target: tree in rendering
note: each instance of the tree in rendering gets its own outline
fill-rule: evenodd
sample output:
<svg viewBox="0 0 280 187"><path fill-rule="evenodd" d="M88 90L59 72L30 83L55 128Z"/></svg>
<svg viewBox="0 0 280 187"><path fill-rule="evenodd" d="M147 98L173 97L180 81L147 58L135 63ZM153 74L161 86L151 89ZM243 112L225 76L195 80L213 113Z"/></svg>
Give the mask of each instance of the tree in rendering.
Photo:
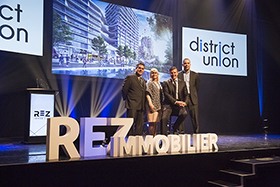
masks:
<svg viewBox="0 0 280 187"><path fill-rule="evenodd" d="M130 48L126 45L124 47L124 56L127 60L128 59L132 56L132 52Z"/></svg>
<svg viewBox="0 0 280 187"><path fill-rule="evenodd" d="M98 58L100 63L100 56L106 54L107 54L107 47L104 40L101 36L98 36L92 39L92 49L98 53Z"/></svg>
<svg viewBox="0 0 280 187"><path fill-rule="evenodd" d="M57 46L61 43L65 43L65 44L74 39L70 36L73 34L69 26L63 22L63 20L59 14L54 10L53 13L53 46Z"/></svg>
<svg viewBox="0 0 280 187"><path fill-rule="evenodd" d="M116 51L119 56L119 57L121 61L121 57L124 56L124 50L122 45L119 45L117 49L117 51Z"/></svg>
<svg viewBox="0 0 280 187"><path fill-rule="evenodd" d="M173 63L173 57L172 53L173 49L172 38L172 20L170 17L159 14L154 14L153 16L149 17L147 17L147 20L152 32L154 32L155 38L156 39L158 39L165 40L167 44L167 48L165 51L166 63L172 65Z"/></svg>

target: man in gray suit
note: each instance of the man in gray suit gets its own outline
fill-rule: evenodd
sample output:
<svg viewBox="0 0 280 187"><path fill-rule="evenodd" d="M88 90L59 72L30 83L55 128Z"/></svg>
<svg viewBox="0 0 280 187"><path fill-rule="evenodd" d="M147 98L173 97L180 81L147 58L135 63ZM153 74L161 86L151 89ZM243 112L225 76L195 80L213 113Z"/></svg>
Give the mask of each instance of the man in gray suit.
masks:
<svg viewBox="0 0 280 187"><path fill-rule="evenodd" d="M187 107L189 111L193 127L193 132L198 134L199 130L198 111L198 92L200 84L200 81L199 74L195 72L190 70L191 65L191 61L187 58L186 57L183 61L182 65L184 69L185 70L180 71L178 75L178 78L185 81L187 87L188 95ZM181 128L180 131L183 131Z"/></svg>
<svg viewBox="0 0 280 187"><path fill-rule="evenodd" d="M146 87L145 80L142 76L145 67L144 63L138 63L136 67L135 74L129 75L125 78L122 88L122 92L123 98L125 101L125 106L127 109L127 117L129 118L133 118L134 120L133 126L131 128L129 132L129 135L142 135L144 118L145 98L145 93ZM133 132L134 128L135 125L135 132Z"/></svg>

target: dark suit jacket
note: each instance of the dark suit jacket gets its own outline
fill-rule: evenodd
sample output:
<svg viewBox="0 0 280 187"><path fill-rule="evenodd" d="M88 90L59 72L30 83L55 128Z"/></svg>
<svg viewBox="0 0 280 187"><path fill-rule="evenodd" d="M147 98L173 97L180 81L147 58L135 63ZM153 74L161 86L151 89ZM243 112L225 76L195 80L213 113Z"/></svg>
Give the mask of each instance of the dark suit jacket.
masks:
<svg viewBox="0 0 280 187"><path fill-rule="evenodd" d="M175 87L171 78L163 82L164 99L164 104L169 105L172 107L176 106L177 107L175 104L176 100L176 92ZM187 102L187 97L188 95L186 86L185 82L179 79L178 80L178 101L182 101Z"/></svg>
<svg viewBox="0 0 280 187"><path fill-rule="evenodd" d="M198 104L198 92L200 84L200 81L199 74L193 71L190 71L190 91L189 95L192 103L194 104ZM182 80L184 80L184 71L180 71L178 74L178 78Z"/></svg>
<svg viewBox="0 0 280 187"><path fill-rule="evenodd" d="M143 81L143 85L141 86L139 79L138 81L138 76L135 74L131 75L128 75L125 79L122 88L122 92L123 98L125 101L125 105L127 109L144 110L145 106L145 92L146 88L145 79L141 77L140 77Z"/></svg>

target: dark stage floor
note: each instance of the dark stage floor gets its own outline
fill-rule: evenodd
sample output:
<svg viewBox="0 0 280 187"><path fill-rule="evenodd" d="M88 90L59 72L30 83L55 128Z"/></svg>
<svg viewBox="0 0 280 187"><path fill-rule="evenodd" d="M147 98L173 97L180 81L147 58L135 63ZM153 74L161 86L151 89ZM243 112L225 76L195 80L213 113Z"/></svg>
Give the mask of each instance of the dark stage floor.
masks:
<svg viewBox="0 0 280 187"><path fill-rule="evenodd" d="M280 186L280 135L218 135L218 140L217 144L219 149L217 152L212 152L164 154L159 154L136 156L112 157L107 156L99 157L92 157L76 159L68 159L62 152L59 161L46 161L46 144L21 144L22 138L4 139L0 139L0 174L2 179L1 186L39 186L41 187L58 186L133 186L137 187L148 186L171 187L169 186L183 187L187 186L194 187L208 187L209 185L223 184L227 183L227 186L243 186L249 187L262 186L271 187ZM254 168L254 172L247 173L248 168ZM224 175L223 171L230 173L230 176ZM246 162L246 167L244 168L242 162ZM154 171L157 175L150 176ZM233 172L236 168L238 172ZM245 171L247 176L243 175Z"/></svg>
<svg viewBox="0 0 280 187"><path fill-rule="evenodd" d="M46 159L46 144L22 144L20 138L2 138L0 141L0 166L7 165L14 165L32 163L42 163L49 162ZM243 151L241 152L247 151L267 149L280 149L280 135L266 135L268 136L258 134L256 135L218 135L218 142L217 144L219 148L218 152L234 152ZM98 157L82 158L79 160L109 159L113 158L108 156L106 157ZM68 160L68 158L62 156L60 161ZM179 153L182 154L200 154L198 153ZM156 155L143 155L146 156L158 156Z"/></svg>

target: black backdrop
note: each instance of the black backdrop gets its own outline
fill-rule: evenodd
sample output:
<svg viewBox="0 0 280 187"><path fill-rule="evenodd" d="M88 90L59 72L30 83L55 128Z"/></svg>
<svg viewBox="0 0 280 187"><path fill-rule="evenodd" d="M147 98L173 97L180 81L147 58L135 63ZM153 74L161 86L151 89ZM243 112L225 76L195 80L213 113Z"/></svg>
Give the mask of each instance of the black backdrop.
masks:
<svg viewBox="0 0 280 187"><path fill-rule="evenodd" d="M231 134L242 133L262 133L263 120L268 118L269 132L280 133L278 126L280 119L280 96L279 85L280 76L278 72L280 68L279 59L280 53L280 14L277 8L280 4L277 0L267 1L257 0L253 1L235 0L219 0L213 1L190 0L107 0L107 2L173 16L174 38L173 46L174 52L174 64L181 69L182 51L182 27L188 27L236 33L247 34L248 42L248 73L247 77L200 74L201 88L199 92L199 103L201 132L210 132ZM67 80L69 84L87 85L75 108L74 116L78 121L80 117L90 117L90 98L94 91L89 85L97 83L110 83L121 87L123 80L117 79L82 77L75 77L51 74L52 30L52 1L45 0L44 37L44 56L40 57L0 51L0 137L8 137L23 136L24 128L26 124L26 87L36 87L36 78L40 78L47 82L52 89L58 89L63 98L63 85ZM118 105L122 94L119 92L99 116L115 117ZM185 123L187 133L192 131L189 117ZM263 94L259 103L259 93ZM262 110L260 114L260 102ZM56 116L60 115L56 112Z"/></svg>

